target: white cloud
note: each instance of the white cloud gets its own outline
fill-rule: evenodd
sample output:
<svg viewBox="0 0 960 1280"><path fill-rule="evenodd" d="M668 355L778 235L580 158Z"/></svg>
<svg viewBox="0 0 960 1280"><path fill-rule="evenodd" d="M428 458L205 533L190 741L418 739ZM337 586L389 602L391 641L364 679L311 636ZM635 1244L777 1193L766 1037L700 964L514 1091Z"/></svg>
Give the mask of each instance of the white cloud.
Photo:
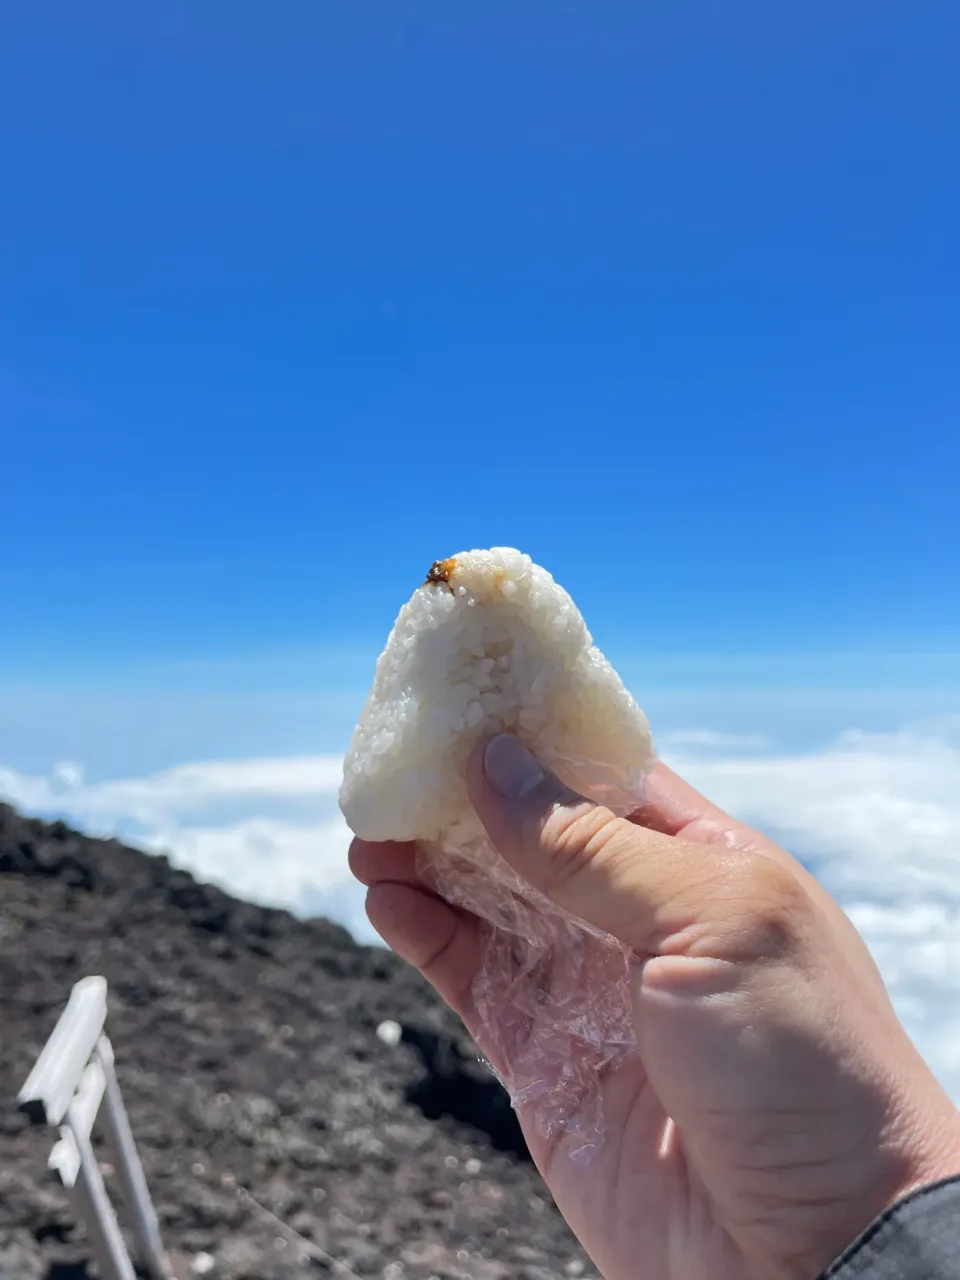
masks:
<svg viewBox="0 0 960 1280"><path fill-rule="evenodd" d="M267 905L335 914L361 936L373 938L362 911L363 892L349 876L346 857L350 836L335 803L341 777L340 756L313 755L186 763L148 775L85 783L80 765L58 763L49 779L0 768L0 794L27 812L63 816L94 834L116 834L152 851L168 853L176 864L241 897Z"/></svg>
<svg viewBox="0 0 960 1280"><path fill-rule="evenodd" d="M848 911L877 958L906 1027L954 1096L960 1100L960 719L954 718L894 733L847 732L823 750L789 754L764 754L759 734L727 735L690 729L663 739L668 761L722 807L774 836L807 862ZM372 937L362 912L363 890L351 881L345 861L349 835L336 807L341 759L333 754L190 762L143 776L87 781L79 765L60 764L49 778L0 768L0 793L28 812L61 815L95 833L117 833L147 848L169 852L177 864L250 900L336 917L361 937Z"/></svg>
<svg viewBox="0 0 960 1280"><path fill-rule="evenodd" d="M294 823L266 817L248 819L225 825L160 828L140 843L157 851L171 852L176 863L241 898L294 910L335 915L353 931L372 936L362 911L363 892L349 876L346 858L351 835L338 813L325 821Z"/></svg>
<svg viewBox="0 0 960 1280"><path fill-rule="evenodd" d="M64 786L73 788L82 785L84 778L84 770L82 766L73 761L60 761L53 768L53 778Z"/></svg>
<svg viewBox="0 0 960 1280"><path fill-rule="evenodd" d="M960 721L954 719L895 734L846 733L827 750L803 755L773 757L673 758L671 763L724 809L769 833L803 859L846 909L875 955L900 1015L914 1039L955 1098L960 1099Z"/></svg>
<svg viewBox="0 0 960 1280"><path fill-rule="evenodd" d="M717 803L745 821L778 834L816 865L817 872L846 903L860 897L904 906L946 897L960 905L960 725L949 721L935 727L886 735L849 732L824 751L790 756L673 757L672 764Z"/></svg>
<svg viewBox="0 0 960 1280"><path fill-rule="evenodd" d="M93 821L133 820L144 824L166 820L173 816L202 813L213 804L235 802L317 801L317 797L335 795L342 777L340 756L315 755L186 763L142 777L122 778L83 785L83 768L74 763L56 765L50 780L0 768L0 791L24 806L40 804L45 810L63 803L73 815Z"/></svg>

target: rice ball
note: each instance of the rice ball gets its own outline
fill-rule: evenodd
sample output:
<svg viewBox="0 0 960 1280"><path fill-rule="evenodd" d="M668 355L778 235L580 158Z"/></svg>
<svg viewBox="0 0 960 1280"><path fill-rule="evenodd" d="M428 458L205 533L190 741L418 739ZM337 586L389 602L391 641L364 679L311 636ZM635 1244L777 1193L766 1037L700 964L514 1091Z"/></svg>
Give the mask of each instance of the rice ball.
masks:
<svg viewBox="0 0 960 1280"><path fill-rule="evenodd" d="M458 846L467 845L478 824L468 798L464 779L466 762L477 741L502 730L513 732L568 785L624 814L637 806L642 778L655 758L647 718L599 650L571 596L528 556L510 547L468 551L435 563L426 580L402 608L378 662L373 686L352 738L345 761L340 807L354 834L371 841L415 840L442 847L453 835Z"/></svg>

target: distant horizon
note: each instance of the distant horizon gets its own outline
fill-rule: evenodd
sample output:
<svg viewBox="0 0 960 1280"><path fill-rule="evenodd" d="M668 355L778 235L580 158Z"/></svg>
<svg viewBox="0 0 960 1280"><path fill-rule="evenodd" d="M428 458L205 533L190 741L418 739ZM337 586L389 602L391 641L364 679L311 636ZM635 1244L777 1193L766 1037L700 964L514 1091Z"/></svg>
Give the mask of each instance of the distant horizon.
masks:
<svg viewBox="0 0 960 1280"><path fill-rule="evenodd" d="M659 734L662 756L716 802L790 848L836 896L870 945L906 1027L947 1088L960 1101L960 966L956 965L960 911L957 851L960 846L960 711L952 717L881 730L848 729L828 743L789 748L775 735L689 727ZM336 805L341 759L339 753L287 755L259 753L255 756L185 761L139 775L127 765L97 775L78 760L62 760L41 774L0 766L0 793L27 814L62 818L92 834L117 836L145 850L166 853L176 865L247 900L289 909L300 915L322 914L345 925L359 941L376 941L363 912L364 890L350 877L345 858L350 836Z"/></svg>

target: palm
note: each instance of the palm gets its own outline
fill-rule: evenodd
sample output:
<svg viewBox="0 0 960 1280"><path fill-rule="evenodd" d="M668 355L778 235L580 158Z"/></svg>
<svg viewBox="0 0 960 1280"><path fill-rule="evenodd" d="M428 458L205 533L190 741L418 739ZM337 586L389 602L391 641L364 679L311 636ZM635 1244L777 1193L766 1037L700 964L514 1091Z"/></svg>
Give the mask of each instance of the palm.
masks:
<svg viewBox="0 0 960 1280"><path fill-rule="evenodd" d="M603 1085L603 1107L608 1141L587 1167L567 1158L568 1139L553 1147L519 1116L532 1154L564 1216L578 1236L587 1243L596 1264L608 1276L632 1276L644 1280L748 1280L753 1271L717 1216L716 1208L695 1169L690 1166L676 1131L669 1124L639 1061L633 1059L607 1075Z"/></svg>
<svg viewBox="0 0 960 1280"><path fill-rule="evenodd" d="M712 1200L686 1157L675 1130L670 1127L640 1063L634 1060L609 1073L603 1084L604 1128L610 1136L588 1167L566 1158L567 1139L554 1149L520 1115L529 1148L564 1217L588 1247L601 1272L609 1276L632 1276L643 1280L749 1280L750 1267L717 1218Z"/></svg>

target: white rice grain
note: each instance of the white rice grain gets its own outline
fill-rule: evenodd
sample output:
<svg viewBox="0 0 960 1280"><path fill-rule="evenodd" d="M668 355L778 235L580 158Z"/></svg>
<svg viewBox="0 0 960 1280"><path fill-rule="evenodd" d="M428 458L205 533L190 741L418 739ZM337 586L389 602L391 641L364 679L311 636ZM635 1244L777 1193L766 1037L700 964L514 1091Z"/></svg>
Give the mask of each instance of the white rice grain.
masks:
<svg viewBox="0 0 960 1280"><path fill-rule="evenodd" d="M478 739L502 730L516 731L533 752L570 785L624 812L636 803L640 781L654 758L647 719L597 647L571 597L528 556L510 547L463 552L442 563L448 580L427 581L402 608L377 665L374 683L347 752L339 804L353 832L367 840L420 840L442 845L446 834L455 830L462 836L476 823L464 784L465 764Z"/></svg>

